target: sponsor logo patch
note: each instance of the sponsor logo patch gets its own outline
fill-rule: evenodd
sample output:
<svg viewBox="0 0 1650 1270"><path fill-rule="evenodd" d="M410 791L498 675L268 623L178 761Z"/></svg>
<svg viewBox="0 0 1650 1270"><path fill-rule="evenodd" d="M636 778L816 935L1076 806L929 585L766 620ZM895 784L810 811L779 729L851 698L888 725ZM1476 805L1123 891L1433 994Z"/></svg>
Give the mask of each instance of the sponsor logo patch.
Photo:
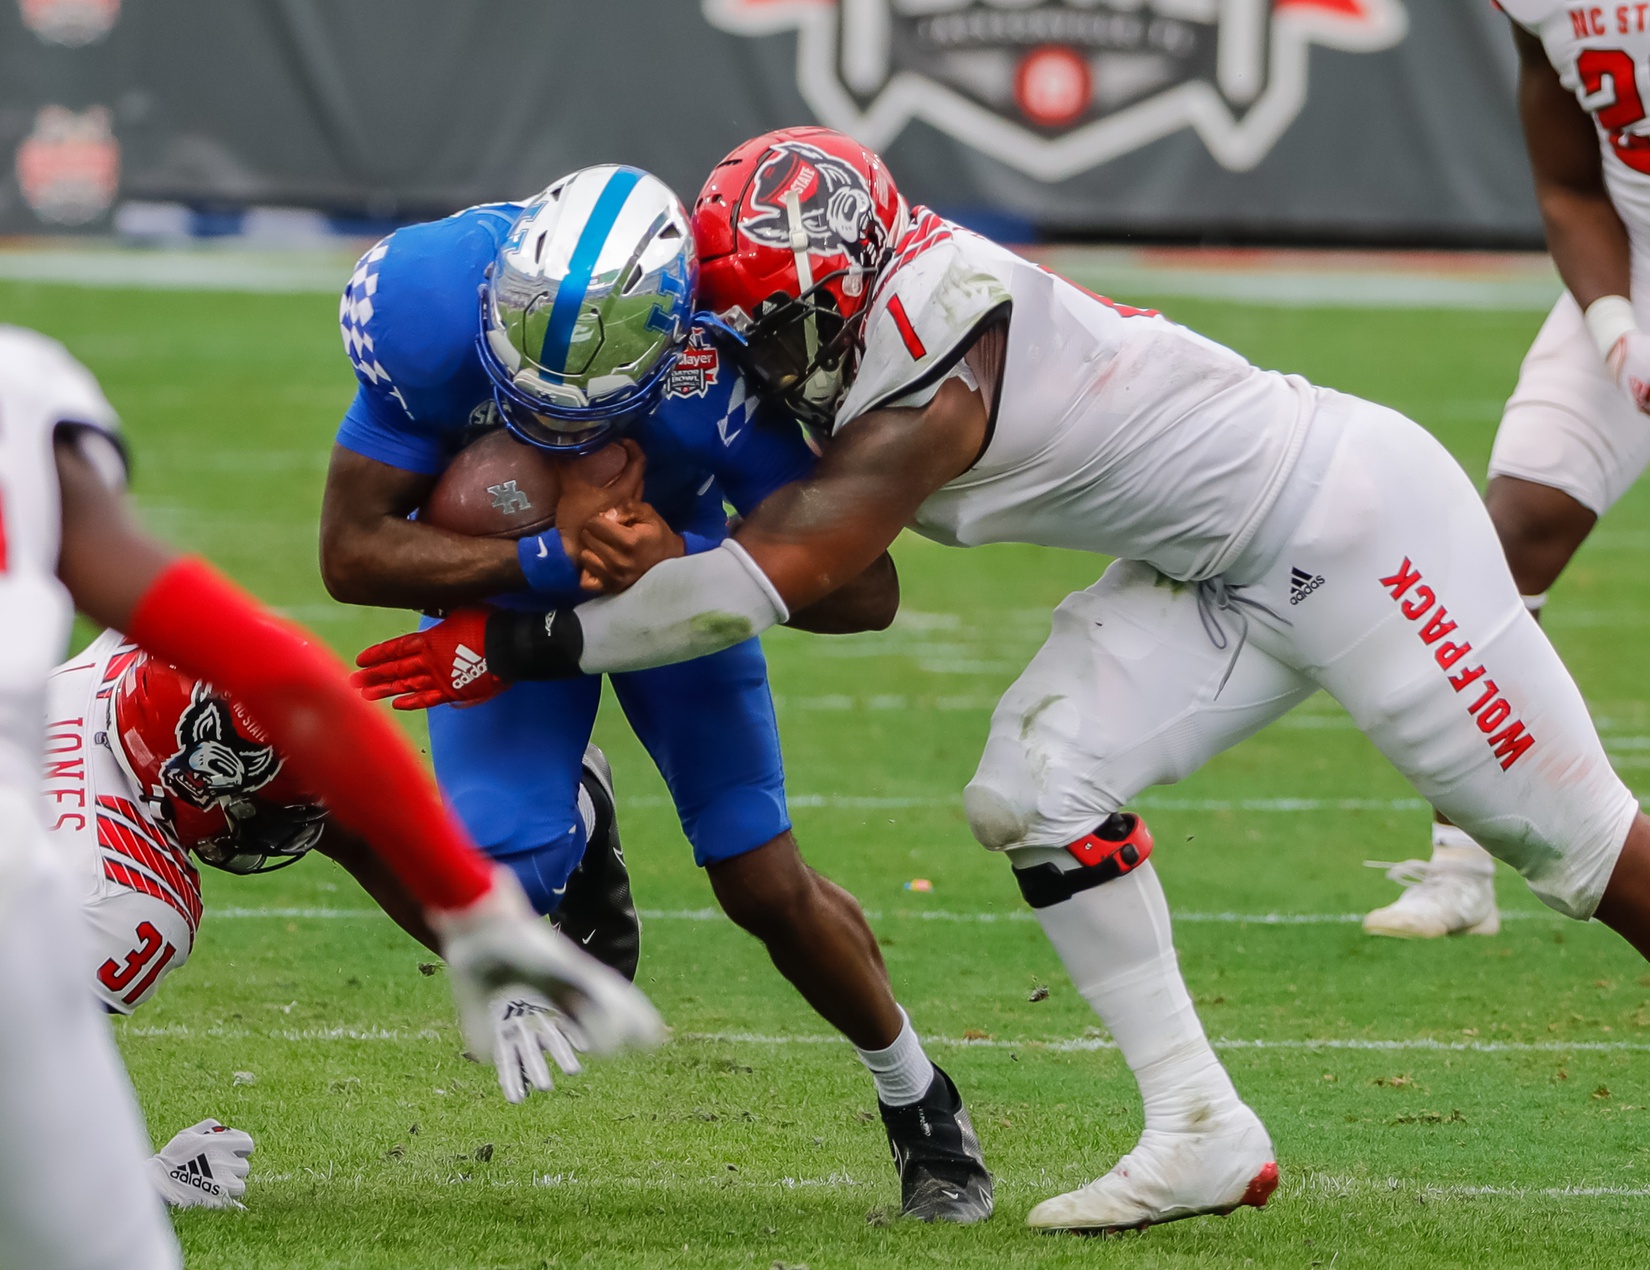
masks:
<svg viewBox="0 0 1650 1270"><path fill-rule="evenodd" d="M487 663L486 658L463 644L459 644L455 650L451 676L453 690L461 689L487 673Z"/></svg>
<svg viewBox="0 0 1650 1270"><path fill-rule="evenodd" d="M881 151L913 121L920 121L1039 180L1060 181L1190 127L1221 166L1237 172L1255 167L1308 104L1311 45L1364 54L1390 48L1408 32L1403 0L701 0L707 21L722 30L753 37L798 32L797 87L819 121Z"/></svg>
<svg viewBox="0 0 1650 1270"><path fill-rule="evenodd" d="M669 374L666 386L666 395L675 398L704 397L710 388L718 382L720 371L720 357L717 349L704 342L696 332Z"/></svg>

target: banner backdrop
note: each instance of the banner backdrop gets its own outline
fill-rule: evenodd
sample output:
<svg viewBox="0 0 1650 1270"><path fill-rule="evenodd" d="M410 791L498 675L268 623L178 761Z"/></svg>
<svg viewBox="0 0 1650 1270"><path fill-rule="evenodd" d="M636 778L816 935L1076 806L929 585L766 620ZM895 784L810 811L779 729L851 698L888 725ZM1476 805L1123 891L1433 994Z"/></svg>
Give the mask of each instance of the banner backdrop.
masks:
<svg viewBox="0 0 1650 1270"><path fill-rule="evenodd" d="M1540 232L1512 101L1514 62L1506 24L1487 0L209 0L0 0L0 152L12 157L0 191L0 233L106 227L121 201L163 201L228 212L250 206L310 207L377 221L442 213L482 200L523 196L577 165L618 160L653 169L690 200L714 161L742 139L768 128L817 120L881 148L908 196L1015 233L1356 239L1537 244Z"/></svg>

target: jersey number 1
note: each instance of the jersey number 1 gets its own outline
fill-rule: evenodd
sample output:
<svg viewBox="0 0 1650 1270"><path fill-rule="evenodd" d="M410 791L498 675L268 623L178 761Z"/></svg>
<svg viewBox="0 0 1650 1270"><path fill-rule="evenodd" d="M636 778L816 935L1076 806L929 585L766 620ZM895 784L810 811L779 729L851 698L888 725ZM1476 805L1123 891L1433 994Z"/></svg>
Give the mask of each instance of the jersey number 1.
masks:
<svg viewBox="0 0 1650 1270"><path fill-rule="evenodd" d="M1636 70L1632 57L1624 50L1588 48L1580 53L1576 65L1583 90L1588 98L1598 97L1608 79L1613 101L1592 108L1598 126L1605 131L1613 151L1622 162L1637 172L1650 174L1650 138L1628 131L1645 120L1646 113L1636 78Z"/></svg>

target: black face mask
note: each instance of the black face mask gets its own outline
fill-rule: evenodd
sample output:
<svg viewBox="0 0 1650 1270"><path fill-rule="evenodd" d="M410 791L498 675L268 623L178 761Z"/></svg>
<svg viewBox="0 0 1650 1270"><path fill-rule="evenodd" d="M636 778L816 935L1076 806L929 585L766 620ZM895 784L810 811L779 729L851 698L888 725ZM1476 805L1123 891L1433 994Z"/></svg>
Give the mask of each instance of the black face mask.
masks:
<svg viewBox="0 0 1650 1270"><path fill-rule="evenodd" d="M836 401L810 401L806 392L815 373L837 369L849 355L863 313L844 321L825 285L848 271L830 274L798 298L776 293L758 305L755 319L732 354L759 394L785 409L809 427L828 431L834 422ZM814 355L808 354L808 331L811 323L816 341Z"/></svg>

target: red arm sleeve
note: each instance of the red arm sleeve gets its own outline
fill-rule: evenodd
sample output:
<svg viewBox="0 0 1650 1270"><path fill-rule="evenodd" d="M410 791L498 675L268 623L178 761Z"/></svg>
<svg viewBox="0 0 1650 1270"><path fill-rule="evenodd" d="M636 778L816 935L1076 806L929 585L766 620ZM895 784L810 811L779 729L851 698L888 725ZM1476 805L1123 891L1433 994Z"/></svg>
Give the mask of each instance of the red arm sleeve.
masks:
<svg viewBox="0 0 1650 1270"><path fill-rule="evenodd" d="M465 907L491 888L490 867L445 808L410 746L392 724L350 690L343 665L198 559L189 558L168 566L137 602L126 634L147 650L232 695L266 728L298 780L318 795L341 824L366 839L422 904L438 910Z"/></svg>

